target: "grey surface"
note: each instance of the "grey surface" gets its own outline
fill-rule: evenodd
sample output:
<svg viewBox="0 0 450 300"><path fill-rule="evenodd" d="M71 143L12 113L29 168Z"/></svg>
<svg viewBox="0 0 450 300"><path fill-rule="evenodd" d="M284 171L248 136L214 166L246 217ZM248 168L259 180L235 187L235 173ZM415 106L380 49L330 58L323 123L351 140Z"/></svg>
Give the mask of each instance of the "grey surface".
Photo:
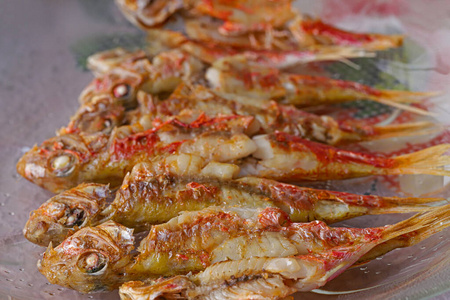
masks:
<svg viewBox="0 0 450 300"><path fill-rule="evenodd" d="M37 271L36 263L44 249L27 242L22 236L21 231L30 211L49 198L51 194L19 177L15 170L15 165L20 156L33 145L53 136L56 129L66 124L70 116L78 106L77 98L82 89L93 77L77 65L76 57L72 50L91 37L118 34L138 34L139 32L124 20L111 1L98 0L60 1L41 0L17 1L6 0L1 3L0 18L0 161L2 168L0 175L0 299L116 299L117 293L88 296L48 284L44 277ZM301 299L420 299L441 295L434 299L450 299L450 294L441 294L450 288L450 244L448 240L450 231L447 230L412 248L395 251L365 266L351 269L325 287L330 291L346 291L369 287L373 287L365 292L330 296L307 293ZM377 224L398 220L397 216L373 217L368 221ZM370 181L361 181L359 187L363 191L370 187ZM309 2L308 7L313 11L318 8ZM354 224L358 225L362 222L357 220Z"/></svg>

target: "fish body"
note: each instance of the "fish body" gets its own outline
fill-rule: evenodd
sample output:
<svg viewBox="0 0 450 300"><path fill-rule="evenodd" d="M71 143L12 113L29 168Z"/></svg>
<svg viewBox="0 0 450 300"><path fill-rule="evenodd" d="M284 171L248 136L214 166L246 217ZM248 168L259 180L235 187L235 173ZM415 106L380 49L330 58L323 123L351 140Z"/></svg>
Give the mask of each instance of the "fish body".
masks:
<svg viewBox="0 0 450 300"><path fill-rule="evenodd" d="M220 92L263 99L276 99L281 103L294 105L300 107L306 107L347 102L362 99L371 100L421 114L427 114L425 111L404 104L416 103L436 95L432 92L420 92L385 90L376 89L356 82L331 79L326 77L285 73L273 67L267 67L262 63L254 63L253 58L249 59L243 55L219 59L208 70L205 76L213 87Z"/></svg>
<svg viewBox="0 0 450 300"><path fill-rule="evenodd" d="M277 132L273 134L256 136L252 138L258 146L258 150L253 155L258 161L249 160L242 165L243 175L257 176L284 181L300 181L346 179L374 175L421 174L448 176L449 172L440 168L449 163L450 156L444 154L449 150L450 144L444 144L432 147L406 155L395 157L391 157L348 151L322 144L306 140L281 132Z"/></svg>

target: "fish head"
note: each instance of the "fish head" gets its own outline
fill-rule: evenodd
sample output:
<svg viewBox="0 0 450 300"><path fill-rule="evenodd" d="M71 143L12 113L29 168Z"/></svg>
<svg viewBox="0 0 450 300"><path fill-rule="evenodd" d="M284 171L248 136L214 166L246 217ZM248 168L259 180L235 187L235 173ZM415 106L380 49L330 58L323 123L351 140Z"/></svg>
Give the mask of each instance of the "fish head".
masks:
<svg viewBox="0 0 450 300"><path fill-rule="evenodd" d="M146 54L143 50L129 51L123 48L119 47L95 53L87 58L87 66L97 77L105 74L110 71L114 68L124 64L131 63L134 61L141 59L146 58Z"/></svg>
<svg viewBox="0 0 450 300"><path fill-rule="evenodd" d="M133 256L131 252L134 247L134 243L133 230L112 221L109 221L96 227L87 227L82 229L66 239L60 245L54 248L51 243L41 259L38 263L38 269L51 283L74 289L80 292L85 293L102 291L114 289L119 287L121 283L131 280L127 275L126 270L131 261Z"/></svg>
<svg viewBox="0 0 450 300"><path fill-rule="evenodd" d="M131 109L136 108L137 104L136 93L144 81L146 71L141 71L143 72L122 67L116 67L111 70L102 76L96 78L84 89L80 95L79 100L83 105L94 100L96 96L103 95L107 95L113 99L115 103L122 105L125 109ZM137 62L135 67L137 67L145 69L145 64L147 61Z"/></svg>
<svg viewBox="0 0 450 300"><path fill-rule="evenodd" d="M62 134L68 133L81 132L90 134L99 132L109 134L116 127L122 124L125 117L125 108L114 99L114 98L107 94L102 94L98 95L94 95L90 101L82 105L74 116L67 127L63 129Z"/></svg>
<svg viewBox="0 0 450 300"><path fill-rule="evenodd" d="M54 246L60 244L65 238L81 228L89 226L97 221L97 219L105 207L108 197L110 197L110 191L108 185L89 183L83 183L76 187L53 197L43 204L35 211L32 212L23 230L24 235L29 241L42 246L48 246L51 241Z"/></svg>
<svg viewBox="0 0 450 300"><path fill-rule="evenodd" d="M72 187L78 183L79 169L89 159L92 154L91 150L86 143L86 141L81 135L73 134L67 134L51 138L45 141L39 146L36 145L23 156L19 161L17 165L17 169L18 173L30 181L48 190L56 193Z"/></svg>
<svg viewBox="0 0 450 300"><path fill-rule="evenodd" d="M116 0L116 2L126 18L134 24L143 29L147 29L161 25L165 22L177 11L183 8L188 1L182 0Z"/></svg>

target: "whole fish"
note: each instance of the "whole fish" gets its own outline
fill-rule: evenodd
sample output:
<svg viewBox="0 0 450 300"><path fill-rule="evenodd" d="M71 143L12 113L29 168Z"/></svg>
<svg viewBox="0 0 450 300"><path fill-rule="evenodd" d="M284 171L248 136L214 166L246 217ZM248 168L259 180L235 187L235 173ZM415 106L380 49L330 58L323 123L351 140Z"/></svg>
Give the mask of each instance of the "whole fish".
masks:
<svg viewBox="0 0 450 300"><path fill-rule="evenodd" d="M185 123L175 118L170 119L147 129L145 124L138 123L131 126L116 127L110 135L101 133L93 134L68 134L57 136L46 141L39 146L36 145L21 158L16 166L19 174L34 183L53 192L59 192L75 186L83 182L109 183L113 186L118 186L127 172L131 171L132 167L139 162L148 160L157 155L165 155L177 153L187 153L196 154L209 159L223 162L231 161L248 156L256 150L256 146L248 135L258 131L259 125L252 116L225 116L213 118L209 118L201 114L197 119Z"/></svg>
<svg viewBox="0 0 450 300"><path fill-rule="evenodd" d="M278 69L283 69L312 62L323 61L341 61L349 58L368 57L374 57L375 53L358 48L339 46L327 46L299 49L288 44L287 46L277 44L278 48L275 47L235 46L231 44L225 44L212 40L208 40L209 30L204 40L196 40L201 38L202 32L199 28L203 30L205 26L210 26L209 23L205 25L194 19L186 22L186 32L192 37L187 37L177 32L161 29L153 29L148 32L147 40L151 43L156 43L156 46L151 44L145 51L152 53L169 49L178 49L190 54L194 57L207 64L214 64L214 62L221 59L232 62L239 62L245 59L247 64Z"/></svg>
<svg viewBox="0 0 450 300"><path fill-rule="evenodd" d="M194 19L185 20L186 32L190 39L201 42L214 43L223 46L234 47L257 50L297 51L302 50L336 49L350 47L372 51L384 50L401 46L403 42L403 36L399 35L389 35L365 33L358 33L349 31L345 31L323 22L319 19L314 19L310 17L297 15L293 21L282 24L282 26L261 28L262 30L253 29L248 27L233 28L218 20L205 17L198 17Z"/></svg>
<svg viewBox="0 0 450 300"><path fill-rule="evenodd" d="M135 25L147 31L161 26L173 15L182 10L188 10L195 18L185 18L186 28L190 37L203 42L220 42L224 45L243 46L259 49L285 48L298 49L307 47L334 46L351 46L371 50L382 50L402 46L403 37L399 35L387 35L346 31L305 15L301 15L293 9L291 0L276 1L250 0L236 2L230 1L179 0L161 1L142 1L138 3L134 0L115 0L119 7L127 19ZM195 29L190 28L189 22L196 23Z"/></svg>
<svg viewBox="0 0 450 300"><path fill-rule="evenodd" d="M120 287L120 295L123 300L137 300L163 298L168 299L282 299L294 293L310 291L321 287L353 265L364 263L397 248L412 246L449 226L450 219L449 206L447 205L442 212L437 208L429 212L418 215L396 224L378 228L355 229L343 228L329 228L318 222L312 222L308 225L292 224L287 226L279 232L291 232L290 239L297 249L288 254L280 251L276 254L270 251L270 243L274 244L275 236L264 236L260 234L236 238L218 247L227 254L232 250L234 256L212 264L196 274L180 275L152 280L127 282ZM283 244L285 252L287 247Z"/></svg>
<svg viewBox="0 0 450 300"><path fill-rule="evenodd" d="M428 112L405 104L416 103L436 95L436 92L420 92L389 90L379 90L356 82L330 79L325 77L285 73L273 68L260 67L243 55L217 60L212 67L207 70L206 77L211 85L216 89L224 93L253 97L260 99L276 99L282 103L303 107L331 104L353 101L361 99L367 99L427 116Z"/></svg>
<svg viewBox="0 0 450 300"><path fill-rule="evenodd" d="M201 85L191 85L182 83L165 101L158 101L148 93L138 92L139 107L148 108L145 112L153 117L163 118L169 116L182 114L185 109L204 112L211 117L223 114L234 114L254 116L261 125L261 133L272 133L276 131L282 131L306 139L333 145L364 141L399 136L427 134L438 129L438 125L428 122L418 122L384 126L372 126L357 122L344 122L340 124L328 116L320 116L308 113L290 105L285 105L272 101L265 101L231 95L221 96Z"/></svg>
<svg viewBox="0 0 450 300"><path fill-rule="evenodd" d="M202 272L197 276L204 276L205 284L218 277L222 279L233 278L252 279L252 275L262 275L273 270L266 262L271 261L286 262L285 266L292 266L294 272L273 272L287 276L286 280L292 280L296 291L310 290L321 286L355 263L363 262L396 248L412 245L445 228L450 225L450 205L440 207L432 208L428 211L396 224L375 228L331 228L321 221L315 221L308 223L292 223L287 214L282 210L272 207L262 209L210 207L197 212L186 212L164 224L153 226L147 237L142 240L137 253L133 254L130 249L118 245L110 249L114 254L121 250L122 257L128 264L117 269L117 257L108 262L109 252L102 253L102 259L89 260L88 267L84 267L86 260L82 260L83 267L79 268L80 253L104 251L104 235L97 232L96 227L83 228L55 248L50 245L39 264L39 269L51 282L85 292L115 288L126 281L152 279L163 276L185 275L191 272ZM95 261L107 261L101 265L101 273ZM260 263L254 264L252 259L261 259ZM113 227L114 223L110 221L107 226ZM93 275L88 269L97 270ZM92 241L97 238L98 244Z"/></svg>
<svg viewBox="0 0 450 300"><path fill-rule="evenodd" d="M239 166L226 163L211 162L194 155L180 154L153 161L138 164L127 174L112 203L106 208L107 195L112 194L106 185L92 184L82 184L50 199L32 213L24 229L24 236L32 242L46 247L51 240L53 245L58 245L69 235L84 227L95 226L108 220L112 220L121 224L139 231L149 230L152 225L166 222L183 211L195 211L211 206L240 206L257 208L278 207L288 214L293 222L303 222L321 220L330 223L368 214L405 213L427 209L429 202L446 201L440 198L411 198L367 196L300 187L260 178L248 177L233 179L239 172Z"/></svg>

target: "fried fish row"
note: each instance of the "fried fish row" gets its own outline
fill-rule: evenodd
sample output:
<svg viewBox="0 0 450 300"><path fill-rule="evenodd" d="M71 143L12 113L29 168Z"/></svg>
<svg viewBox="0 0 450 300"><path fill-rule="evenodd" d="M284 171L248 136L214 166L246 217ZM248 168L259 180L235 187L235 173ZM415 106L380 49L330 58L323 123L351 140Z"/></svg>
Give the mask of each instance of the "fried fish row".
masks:
<svg viewBox="0 0 450 300"><path fill-rule="evenodd" d="M235 162L242 167L242 175L262 177L290 182L354 178L372 175L425 174L448 176L450 171L439 168L449 163L450 156L445 155L450 146L446 144L436 146L413 153L392 158L369 154L353 152L310 141L282 132L276 131L270 134L256 135L260 128L259 122L252 116L229 115L210 118L201 113L195 120L183 122L176 118L172 118L150 129L145 129L146 124L139 123L114 129L111 135L101 134L65 134L48 140L39 146L35 146L20 159L17 166L18 172L27 179L53 192L59 192L75 186L83 182L109 183L116 187L133 166L154 156L179 153L194 154L218 162Z"/></svg>
<svg viewBox="0 0 450 300"><path fill-rule="evenodd" d="M205 158L188 154L181 154L160 158L156 157L150 161L137 164L125 178L122 184L115 193L105 184L83 183L48 200L32 213L24 229L24 236L32 242L44 246L49 244L58 245L67 237L83 227L95 226L111 220L139 231L149 230L152 225L167 222L183 211L196 211L211 206L231 207L238 206L258 208L273 207L279 208L289 215L290 219L295 222L306 222L314 220L322 220L328 224L368 214L403 213L426 210L431 202L435 204L446 200L439 198L410 198L367 196L301 187L261 178L253 177L236 178L240 171L239 166L229 163L209 162ZM110 197L115 199L109 204Z"/></svg>

